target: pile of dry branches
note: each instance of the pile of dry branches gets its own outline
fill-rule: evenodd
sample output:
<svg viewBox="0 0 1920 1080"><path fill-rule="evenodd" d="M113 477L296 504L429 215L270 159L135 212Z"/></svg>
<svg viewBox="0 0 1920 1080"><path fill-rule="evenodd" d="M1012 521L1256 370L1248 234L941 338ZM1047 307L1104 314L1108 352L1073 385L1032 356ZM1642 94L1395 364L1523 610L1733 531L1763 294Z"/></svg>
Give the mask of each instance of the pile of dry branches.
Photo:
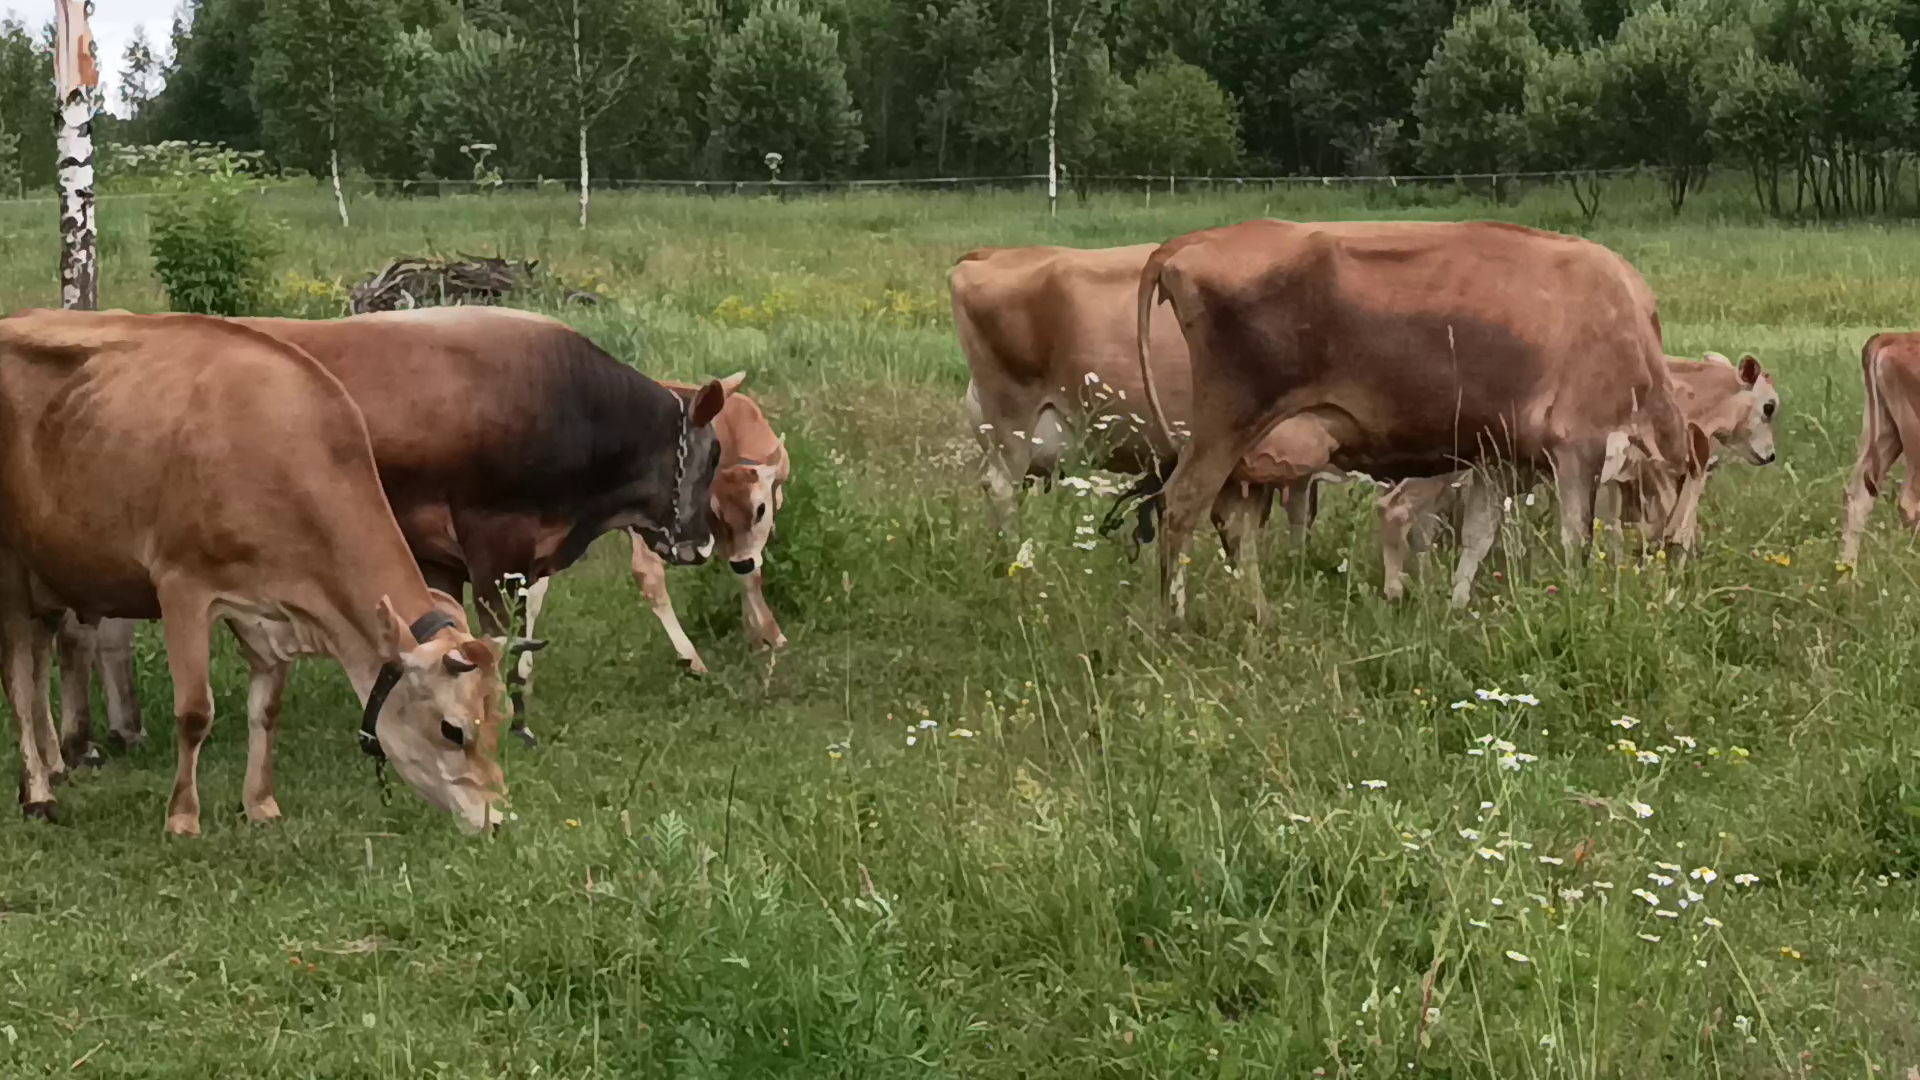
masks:
<svg viewBox="0 0 1920 1080"><path fill-rule="evenodd" d="M588 291L566 287L562 282L537 273L538 260L510 261L502 258L461 256L456 259L399 257L379 273L350 289L351 311L355 314L433 306L500 303L509 294L557 295L563 303L598 304L600 297Z"/></svg>

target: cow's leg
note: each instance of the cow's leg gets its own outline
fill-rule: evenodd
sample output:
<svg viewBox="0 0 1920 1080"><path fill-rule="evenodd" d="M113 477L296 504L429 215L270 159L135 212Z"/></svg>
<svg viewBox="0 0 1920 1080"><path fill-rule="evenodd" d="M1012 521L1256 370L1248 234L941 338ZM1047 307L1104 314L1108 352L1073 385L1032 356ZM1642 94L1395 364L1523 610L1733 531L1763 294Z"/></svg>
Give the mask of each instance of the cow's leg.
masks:
<svg viewBox="0 0 1920 1080"><path fill-rule="evenodd" d="M1493 547L1499 533L1500 505L1495 487L1484 474L1469 474L1459 482L1466 486L1462 494L1464 502L1462 526L1459 535L1459 555L1454 577L1451 601L1454 607L1465 607L1471 599L1473 582L1481 565Z"/></svg>
<svg viewBox="0 0 1920 1080"><path fill-rule="evenodd" d="M665 563L643 542L636 535L633 539L632 573L637 585L671 640L677 654L693 674L704 674L707 670L694 646L680 625L667 588Z"/></svg>
<svg viewBox="0 0 1920 1080"><path fill-rule="evenodd" d="M1902 434L1887 409L1878 382L1877 365L1869 363L1865 372L1865 401L1856 461L1845 489L1845 507L1842 533L1840 562L1848 567L1857 564L1859 544L1875 500L1884 487L1890 470L1903 454Z"/></svg>
<svg viewBox="0 0 1920 1080"><path fill-rule="evenodd" d="M469 562L469 579L473 593L478 622L484 635L495 636L508 633L514 617L516 596L511 598L503 589L500 576L476 559ZM524 690L519 663L507 669L505 679L513 715L509 731L531 749L539 742L527 722Z"/></svg>
<svg viewBox="0 0 1920 1080"><path fill-rule="evenodd" d="M535 637L535 625L543 609L551 581L551 576L541 578L528 587L524 613L524 624L518 633L529 638ZM524 715L524 693L530 686L533 662L533 650L523 650L513 666L519 684L511 693L511 705L515 716Z"/></svg>
<svg viewBox="0 0 1920 1080"><path fill-rule="evenodd" d="M742 590L743 617L749 644L755 648L782 649L788 643L763 595L764 558L756 561L753 572L737 576Z"/></svg>
<svg viewBox="0 0 1920 1080"><path fill-rule="evenodd" d="M1260 577L1258 534L1267 508L1272 498L1272 490L1268 486L1229 481L1216 497L1213 508L1213 521L1220 535L1226 556L1243 578L1254 606L1256 621L1264 622L1267 615L1267 605Z"/></svg>
<svg viewBox="0 0 1920 1080"><path fill-rule="evenodd" d="M1306 535L1317 515L1319 480L1312 476L1290 482L1283 490L1282 500L1285 504L1292 539L1297 543L1304 543Z"/></svg>
<svg viewBox="0 0 1920 1080"><path fill-rule="evenodd" d="M273 658L270 652L256 647L235 626L235 633L250 671L248 710L249 736L247 766L243 789L243 808L248 820L258 822L273 820L282 816L275 797L273 761L273 739L291 663Z"/></svg>
<svg viewBox="0 0 1920 1080"><path fill-rule="evenodd" d="M205 595L192 588L161 589L160 600L168 664L173 684L178 758L175 783L169 804L165 830L172 835L195 836L200 834L197 768L199 751L211 728L214 710L210 681L209 603Z"/></svg>
<svg viewBox="0 0 1920 1080"><path fill-rule="evenodd" d="M101 619L95 629L96 651L109 727L109 746L120 749L141 745L145 739L136 686L133 653L133 642L138 626L136 619Z"/></svg>
<svg viewBox="0 0 1920 1080"><path fill-rule="evenodd" d="M36 699L41 689L38 656L50 650L50 632L45 622L33 616L23 603L8 603L4 615L0 617L0 670L4 675L5 689L17 726L21 755L19 798L25 816L56 822L60 817L51 786L57 774L49 766L49 758L59 760L57 739L43 748L42 740L47 735L37 718L47 705ZM25 601L24 587L16 599Z"/></svg>
<svg viewBox="0 0 1920 1080"><path fill-rule="evenodd" d="M51 780L57 783L66 777L67 767L61 751L59 731L52 713L52 675L53 655L62 613L51 613L35 618L40 630L33 636L31 650L34 703L33 720L36 729L35 741Z"/></svg>
<svg viewBox="0 0 1920 1080"><path fill-rule="evenodd" d="M1413 532L1413 519L1418 510L1408 489L1409 481L1402 481L1393 485L1376 503L1380 520L1383 569L1383 594L1388 601L1398 601L1404 597L1407 564Z"/></svg>
<svg viewBox="0 0 1920 1080"><path fill-rule="evenodd" d="M1188 553L1201 513L1214 503L1239 459L1245 437L1228 430L1196 434L1182 455L1165 488L1165 506L1159 555L1162 599L1170 604L1175 616L1184 616L1186 600L1185 568L1190 559Z"/></svg>
<svg viewBox="0 0 1920 1080"><path fill-rule="evenodd" d="M74 612L66 611L57 638L57 659L61 688L61 704L60 744L64 758L71 767L100 764L100 754L93 740L91 708L91 682L97 654L99 623L86 623Z"/></svg>
<svg viewBox="0 0 1920 1080"><path fill-rule="evenodd" d="M1564 444L1551 453L1557 499L1559 504L1563 550L1570 569L1581 564L1590 545L1595 506L1595 492L1600 466L1600 455L1594 447L1576 444Z"/></svg>
<svg viewBox="0 0 1920 1080"><path fill-rule="evenodd" d="M980 398L977 384L970 381L967 389L966 402L969 423L984 453L985 461L982 483L988 501L991 524L996 531L1012 536L1017 529L1017 513L1021 488L1020 483L1025 471L1025 456L1020 456L1016 463L1007 452L1008 444L1015 442L1011 433L998 430L988 418Z"/></svg>

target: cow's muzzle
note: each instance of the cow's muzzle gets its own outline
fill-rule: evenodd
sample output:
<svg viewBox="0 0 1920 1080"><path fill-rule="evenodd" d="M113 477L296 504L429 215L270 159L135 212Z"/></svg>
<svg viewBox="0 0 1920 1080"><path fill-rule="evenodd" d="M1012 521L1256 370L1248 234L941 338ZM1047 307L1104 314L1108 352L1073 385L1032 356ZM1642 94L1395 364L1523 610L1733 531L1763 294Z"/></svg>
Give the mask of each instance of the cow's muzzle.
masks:
<svg viewBox="0 0 1920 1080"><path fill-rule="evenodd" d="M758 568L758 561L754 558L739 560L731 560L729 564L734 573L741 576L746 576L755 572Z"/></svg>

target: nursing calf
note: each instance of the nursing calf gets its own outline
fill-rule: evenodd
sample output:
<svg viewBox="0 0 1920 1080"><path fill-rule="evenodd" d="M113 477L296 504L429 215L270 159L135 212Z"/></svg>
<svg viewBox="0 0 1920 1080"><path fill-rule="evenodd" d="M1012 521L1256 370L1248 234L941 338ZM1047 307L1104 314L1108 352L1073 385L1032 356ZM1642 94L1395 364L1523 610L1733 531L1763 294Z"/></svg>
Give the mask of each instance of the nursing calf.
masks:
<svg viewBox="0 0 1920 1080"><path fill-rule="evenodd" d="M1662 535L1685 481L1705 473L1708 437L1681 414L1665 364L1654 300L1643 279L1617 254L1583 240L1512 226L1482 223L1298 223L1259 221L1193 233L1164 244L1150 256L1137 284L1138 356L1143 386L1166 445L1173 441L1147 333L1158 299L1170 301L1191 353L1190 440L1166 486L1161 588L1176 610L1184 609L1184 555L1200 510L1219 495L1246 453L1276 425L1304 415L1322 426L1332 443L1331 466L1392 480L1439 476L1493 461L1552 472L1559 492L1563 542L1570 552L1583 550L1609 449L1618 449L1618 469L1610 479L1647 483Z"/></svg>

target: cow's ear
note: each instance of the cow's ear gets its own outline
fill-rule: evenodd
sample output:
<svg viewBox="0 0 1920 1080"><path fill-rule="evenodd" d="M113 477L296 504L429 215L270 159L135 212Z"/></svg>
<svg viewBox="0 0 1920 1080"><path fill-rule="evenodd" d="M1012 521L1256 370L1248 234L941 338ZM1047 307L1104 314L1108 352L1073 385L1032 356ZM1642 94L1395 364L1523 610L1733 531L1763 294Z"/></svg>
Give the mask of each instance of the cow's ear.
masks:
<svg viewBox="0 0 1920 1080"><path fill-rule="evenodd" d="M1756 385L1760 378L1764 373L1760 363L1756 357L1750 354L1745 354L1741 359L1738 370L1740 378L1743 384L1750 388Z"/></svg>
<svg viewBox="0 0 1920 1080"><path fill-rule="evenodd" d="M1615 430L1608 434L1605 446L1605 455L1599 481L1603 484L1612 483L1621 479L1625 472L1632 439L1627 431Z"/></svg>
<svg viewBox="0 0 1920 1080"><path fill-rule="evenodd" d="M1688 471L1696 473L1704 471L1712 458L1712 440L1703 427L1696 423L1688 422Z"/></svg>
<svg viewBox="0 0 1920 1080"><path fill-rule="evenodd" d="M742 370L719 380L722 390L729 396L737 392L747 376L746 372Z"/></svg>
<svg viewBox="0 0 1920 1080"><path fill-rule="evenodd" d="M377 605L376 620L379 630L378 648L384 661L398 661L417 646L406 623L400 618L392 604L389 596L383 595Z"/></svg>
<svg viewBox="0 0 1920 1080"><path fill-rule="evenodd" d="M719 380L710 380L697 391L693 400L690 413L690 422L695 428L707 426L717 417L725 403L727 392Z"/></svg>

